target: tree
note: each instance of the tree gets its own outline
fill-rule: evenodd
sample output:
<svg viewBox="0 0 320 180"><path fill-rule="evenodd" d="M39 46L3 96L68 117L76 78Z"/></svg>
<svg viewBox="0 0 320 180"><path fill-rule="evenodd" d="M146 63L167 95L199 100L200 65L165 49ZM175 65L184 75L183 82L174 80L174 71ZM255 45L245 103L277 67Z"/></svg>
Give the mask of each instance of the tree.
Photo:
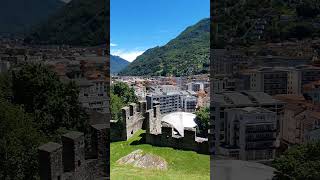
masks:
<svg viewBox="0 0 320 180"><path fill-rule="evenodd" d="M112 136L116 135L120 135L124 127L123 126L123 122L121 109L131 103L135 103L139 100L135 94L134 89L129 87L126 83L121 82L117 82L111 86L110 99L110 107L112 119L117 121L117 123L112 127L111 132Z"/></svg>
<svg viewBox="0 0 320 180"><path fill-rule="evenodd" d="M196 110L196 121L195 119L197 126L198 124L199 134L202 136L207 137L208 133L209 125L210 116L210 112L209 108L205 107L200 108L197 112Z"/></svg>
<svg viewBox="0 0 320 180"><path fill-rule="evenodd" d="M130 103L136 103L138 100L137 95L136 97L135 92L133 88L129 87L126 83L122 82L118 82L114 84L113 84L111 88L111 92L115 95L121 98L122 102L126 105L128 105Z"/></svg>
<svg viewBox="0 0 320 180"><path fill-rule="evenodd" d="M288 179L307 180L311 180L320 179L320 142L309 143L308 144L300 145L293 147L288 150L282 155L273 161L273 167L278 170L277 175L278 179Z"/></svg>
<svg viewBox="0 0 320 180"><path fill-rule="evenodd" d="M0 76L0 98L6 99L7 100L11 100L12 96L12 88L11 90L12 85L10 77L8 73L1 73Z"/></svg>
<svg viewBox="0 0 320 180"><path fill-rule="evenodd" d="M121 108L125 106L124 102L122 100L119 96L116 95L111 92L110 96L111 100L110 103L111 107L110 105L111 115L113 120L121 120Z"/></svg>
<svg viewBox="0 0 320 180"><path fill-rule="evenodd" d="M37 149L38 146L45 141L42 134L37 131L36 126L32 121L31 117L26 113L24 111L21 107L13 105L0 98L0 179L15 179L19 180L26 179L36 179L37 173L38 172Z"/></svg>
<svg viewBox="0 0 320 180"><path fill-rule="evenodd" d="M68 129L76 129L84 132L88 122L88 117L84 110L81 107L78 98L79 90L73 81L66 84L61 82L56 74L48 68L41 65L34 64L30 64L21 67L21 69L13 72L12 79L13 102L23 106L27 113L33 114L34 122L40 127L38 128L48 136L56 134L58 129L64 127Z"/></svg>
<svg viewBox="0 0 320 180"><path fill-rule="evenodd" d="M111 86L111 90L110 97L111 99L110 104L111 102L110 106L112 117L112 119L121 121L121 108L130 104L131 103L137 103L138 101L138 99L133 88L129 87L128 84L127 84L123 82L117 82Z"/></svg>

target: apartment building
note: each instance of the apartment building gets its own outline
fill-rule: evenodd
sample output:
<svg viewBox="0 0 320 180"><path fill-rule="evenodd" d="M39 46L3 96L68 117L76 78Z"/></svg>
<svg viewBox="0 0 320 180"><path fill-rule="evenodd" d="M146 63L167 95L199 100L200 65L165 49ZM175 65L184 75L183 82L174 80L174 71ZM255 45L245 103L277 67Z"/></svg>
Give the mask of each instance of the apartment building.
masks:
<svg viewBox="0 0 320 180"><path fill-rule="evenodd" d="M187 112L195 112L196 110L198 101L196 97L194 96L181 96L181 107L182 111Z"/></svg>
<svg viewBox="0 0 320 180"><path fill-rule="evenodd" d="M139 98L137 99L144 100L147 94L146 87L144 86L133 86L133 87L135 91L135 95Z"/></svg>
<svg viewBox="0 0 320 180"><path fill-rule="evenodd" d="M107 95L107 85L105 81L101 79L92 80L82 79L77 79L76 82L78 84L80 88L79 97L79 101L82 105L84 107L90 110L91 110L103 113L109 113L109 99Z"/></svg>
<svg viewBox="0 0 320 180"><path fill-rule="evenodd" d="M197 92L200 91L205 91L210 87L210 83L209 82L205 82L198 81L194 82L191 82L186 84L187 89L185 90Z"/></svg>
<svg viewBox="0 0 320 180"><path fill-rule="evenodd" d="M160 107L160 110L161 114L165 114L167 113L179 111L181 106L180 93L178 92L168 92L166 93L152 93L147 95L146 97L147 105L147 109L151 109L152 108L154 103L159 103Z"/></svg>
<svg viewBox="0 0 320 180"><path fill-rule="evenodd" d="M220 154L221 152L220 146L227 143L226 134L228 126L225 123L227 118L226 115L226 110L235 108L258 107L266 109L276 113L277 116L276 119L277 134L279 134L280 128L280 118L283 112L284 103L263 92L247 91L238 92L234 91L228 91L226 92L216 93L212 96L214 97L211 101L211 111L210 115L212 120L213 120L213 124L210 124L210 132L214 139L214 144L210 144L214 147L215 154Z"/></svg>
<svg viewBox="0 0 320 180"><path fill-rule="evenodd" d="M277 113L263 108L255 107L246 107L244 108L233 108L225 110L225 120L226 124L225 139L225 143L220 146L220 152L224 155L237 159L244 160L269 160L275 158L275 149L277 146Z"/></svg>
<svg viewBox="0 0 320 180"><path fill-rule="evenodd" d="M213 49L212 52L212 58L214 61L215 62L210 65L213 65L213 70L215 75L219 75L223 74L226 75L230 75L238 73L243 65L247 63L249 63L248 62L245 56L239 52L235 50L219 49Z"/></svg>
<svg viewBox="0 0 320 180"><path fill-rule="evenodd" d="M160 107L160 110L161 114L164 114L172 112L181 111L189 112L193 112L196 110L198 98L197 100L197 95L198 94L193 91L165 91L167 92L160 91L156 91L151 93L150 93L146 96L147 106L148 109L152 108L154 103L159 103Z"/></svg>
<svg viewBox="0 0 320 180"><path fill-rule="evenodd" d="M298 66L291 70L289 74L288 75L288 90L289 94L302 94L303 92L303 86L310 83L315 81L320 80L320 67L311 66L307 65L300 65L302 66Z"/></svg>
<svg viewBox="0 0 320 180"><path fill-rule="evenodd" d="M315 81L320 80L320 67L311 66L307 65L302 65L295 67L265 67L257 69L251 70L250 83L251 90L257 91L261 91L265 92L270 95L285 94L303 94L303 86L310 83Z"/></svg>
<svg viewBox="0 0 320 180"><path fill-rule="evenodd" d="M189 83L187 85L187 90L193 91L197 92L201 90L205 90L204 89L203 83L193 82Z"/></svg>
<svg viewBox="0 0 320 180"><path fill-rule="evenodd" d="M289 71L287 68L277 67L263 67L265 68L261 68L253 70L251 72L250 82L251 90L256 91L261 91L266 93L270 95L283 94L287 94L288 92L288 77Z"/></svg>

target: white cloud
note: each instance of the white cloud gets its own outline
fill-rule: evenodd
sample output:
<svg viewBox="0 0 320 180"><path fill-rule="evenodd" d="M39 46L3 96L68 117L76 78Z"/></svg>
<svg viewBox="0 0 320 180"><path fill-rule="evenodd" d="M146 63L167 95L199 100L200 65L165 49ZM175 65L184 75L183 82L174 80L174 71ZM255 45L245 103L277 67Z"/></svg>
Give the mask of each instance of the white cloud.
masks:
<svg viewBox="0 0 320 180"><path fill-rule="evenodd" d="M130 62L134 61L137 57L145 52L144 50L134 50L130 51L122 50L111 50L111 54L117 56L119 56L124 59L129 61Z"/></svg>
<svg viewBox="0 0 320 180"><path fill-rule="evenodd" d="M111 48L112 47L114 47L118 46L118 45L114 43L110 43Z"/></svg>

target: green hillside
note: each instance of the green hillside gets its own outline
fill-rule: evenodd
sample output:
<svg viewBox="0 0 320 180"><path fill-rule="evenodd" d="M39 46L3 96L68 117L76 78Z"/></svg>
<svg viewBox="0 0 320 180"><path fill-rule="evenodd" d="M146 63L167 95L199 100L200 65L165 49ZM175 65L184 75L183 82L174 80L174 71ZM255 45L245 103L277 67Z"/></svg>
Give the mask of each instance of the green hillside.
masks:
<svg viewBox="0 0 320 180"><path fill-rule="evenodd" d="M36 24L37 24L44 20L57 11L57 10L65 5L65 3L59 0L1 0L0 5L0 34L12 34L16 35L17 34L22 35L29 30L29 28Z"/></svg>
<svg viewBox="0 0 320 180"><path fill-rule="evenodd" d="M165 45L161 47L156 47L148 50L140 56L134 61L125 69L119 74L123 75L149 75L156 76L160 75L164 76L173 75L178 76L196 74L207 73L209 70L210 27L210 19L204 19L194 25L189 27L184 31L177 37Z"/></svg>
<svg viewBox="0 0 320 180"><path fill-rule="evenodd" d="M106 43L107 27L107 15L109 14L107 6L107 1L103 0L73 0L64 7L58 12L54 15L50 17L47 21L40 25L34 28L33 32L24 40L28 43L41 44L63 44L85 46L93 46L102 44Z"/></svg>
<svg viewBox="0 0 320 180"><path fill-rule="evenodd" d="M216 14L214 17L215 21L212 24L212 28L215 32L211 38L214 47L221 48L228 46L247 46L269 42L278 42L296 39L301 39L319 37L320 31L320 2L316 0L286 1L287 0L263 0L259 1L253 0L218 0L214 5Z"/></svg>

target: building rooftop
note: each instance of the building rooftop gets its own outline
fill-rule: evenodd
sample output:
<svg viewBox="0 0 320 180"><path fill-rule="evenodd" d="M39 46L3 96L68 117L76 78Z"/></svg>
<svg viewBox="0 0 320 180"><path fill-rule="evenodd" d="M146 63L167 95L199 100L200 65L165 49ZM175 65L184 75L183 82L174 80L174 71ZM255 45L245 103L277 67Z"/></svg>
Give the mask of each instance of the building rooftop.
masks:
<svg viewBox="0 0 320 180"><path fill-rule="evenodd" d="M253 104L253 102L248 98L249 97L242 94L243 93L235 92L227 92L226 94L225 92L225 97L227 97L230 101L231 99L230 103L231 102L234 104Z"/></svg>
<svg viewBox="0 0 320 180"><path fill-rule="evenodd" d="M259 103L277 103L280 101L275 99L274 98L266 93L262 92L258 92L246 91L248 92L244 92L252 98Z"/></svg>
<svg viewBox="0 0 320 180"><path fill-rule="evenodd" d="M241 92L231 91L225 91L227 92L217 93L212 96L214 97L212 101L216 103L219 103L223 105L246 105L265 104L278 104L282 103L282 102L263 92L245 91Z"/></svg>

